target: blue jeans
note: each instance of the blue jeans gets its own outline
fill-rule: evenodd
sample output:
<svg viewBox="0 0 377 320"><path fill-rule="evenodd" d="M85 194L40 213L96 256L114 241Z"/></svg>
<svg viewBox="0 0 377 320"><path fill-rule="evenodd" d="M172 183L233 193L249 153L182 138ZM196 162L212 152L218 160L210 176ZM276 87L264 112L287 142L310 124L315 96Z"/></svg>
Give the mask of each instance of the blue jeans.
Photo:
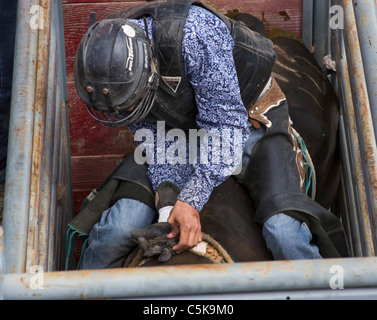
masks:
<svg viewBox="0 0 377 320"><path fill-rule="evenodd" d="M136 200L123 198L119 200L110 208L103 213L99 222L95 224L89 236L88 243L88 248L85 250L81 265L81 269L97 269L122 267L126 254L130 252L137 244L136 240L132 239L130 235L131 231L135 229L144 228L152 224L153 219L155 215L155 211L143 203Z"/></svg>
<svg viewBox="0 0 377 320"><path fill-rule="evenodd" d="M273 216L266 221L263 227L263 236L266 242L268 248L272 253L275 260L287 260L310 259L317 259L321 258L318 247L312 243L312 235L306 223L297 220L287 215L281 213Z"/></svg>

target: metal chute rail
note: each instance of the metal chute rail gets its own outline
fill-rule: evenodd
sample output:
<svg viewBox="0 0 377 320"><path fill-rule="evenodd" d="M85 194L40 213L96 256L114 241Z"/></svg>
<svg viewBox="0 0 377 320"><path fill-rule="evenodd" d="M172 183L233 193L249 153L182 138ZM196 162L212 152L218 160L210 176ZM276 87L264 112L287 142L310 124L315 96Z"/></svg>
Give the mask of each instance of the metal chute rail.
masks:
<svg viewBox="0 0 377 320"><path fill-rule="evenodd" d="M9 136L9 144L4 209L4 241L5 273L24 272L37 265L42 267L46 271L52 271L60 268L64 259L64 237L66 225L72 212L72 206L68 112L62 12L62 2L56 0L32 1L18 0L14 67Z"/></svg>

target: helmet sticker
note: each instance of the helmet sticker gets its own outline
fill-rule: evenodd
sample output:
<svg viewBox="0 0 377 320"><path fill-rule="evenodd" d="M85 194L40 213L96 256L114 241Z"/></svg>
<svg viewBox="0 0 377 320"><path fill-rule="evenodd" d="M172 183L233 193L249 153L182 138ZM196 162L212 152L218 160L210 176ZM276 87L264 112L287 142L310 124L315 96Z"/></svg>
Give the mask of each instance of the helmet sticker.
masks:
<svg viewBox="0 0 377 320"><path fill-rule="evenodd" d="M132 38L136 36L136 32L132 26L128 25L123 25L122 27L123 31L128 37Z"/></svg>
<svg viewBox="0 0 377 320"><path fill-rule="evenodd" d="M147 46L144 42L143 44L144 56L144 68L146 68L147 69L149 64L148 61L148 57L149 57L148 55Z"/></svg>
<svg viewBox="0 0 377 320"><path fill-rule="evenodd" d="M132 70L134 59L134 55L132 39L130 38L129 38L125 41L127 41L127 53L128 55L126 57L126 70L127 68L129 72L132 72Z"/></svg>

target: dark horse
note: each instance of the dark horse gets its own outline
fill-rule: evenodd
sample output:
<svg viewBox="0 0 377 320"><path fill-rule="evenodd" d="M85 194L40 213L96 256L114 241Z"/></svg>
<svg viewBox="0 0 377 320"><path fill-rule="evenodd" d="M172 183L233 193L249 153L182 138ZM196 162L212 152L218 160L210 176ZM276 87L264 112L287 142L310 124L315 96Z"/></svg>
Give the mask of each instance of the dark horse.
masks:
<svg viewBox="0 0 377 320"><path fill-rule="evenodd" d="M288 100L290 116L294 127L303 138L310 153L315 167L317 179L316 183L317 189L315 201L328 209L333 203L338 187L340 175L340 162L338 148L338 130L339 108L337 98L325 74L312 55L301 42L287 37L279 37L273 40L277 56L277 60L273 69L273 73ZM212 196L201 212L201 219L202 231L218 241L229 254L235 262L258 261L272 260L272 256L266 247L261 231L261 226L253 220L254 210L252 201L242 186L232 177L213 190ZM189 252L173 256L163 265L191 264L210 263L207 259ZM250 28L263 33L265 28L260 29L260 23L252 24L257 20L249 15L244 15L240 17ZM156 259L144 264L144 266L162 265ZM244 20L245 16L249 20Z"/></svg>

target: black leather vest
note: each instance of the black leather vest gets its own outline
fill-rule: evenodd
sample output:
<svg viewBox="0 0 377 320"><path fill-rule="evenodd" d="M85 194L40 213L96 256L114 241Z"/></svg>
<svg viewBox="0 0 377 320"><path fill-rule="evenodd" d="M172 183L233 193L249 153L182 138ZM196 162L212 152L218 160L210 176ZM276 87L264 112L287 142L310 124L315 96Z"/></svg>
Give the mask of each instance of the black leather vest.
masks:
<svg viewBox="0 0 377 320"><path fill-rule="evenodd" d="M209 11L223 21L230 30L234 43L233 55L237 72L242 100L248 110L254 103L270 77L272 68L276 58L276 54L270 40L251 30L242 22L232 20L220 14L198 1L192 0L164 0L151 2L128 9L121 14L123 18L139 19L143 17L153 16L157 28L154 35L155 45L155 51L159 63L160 77L160 82L155 103L152 110L153 120L164 120L169 126L186 130L190 128L196 128L196 118L197 110L194 92L187 79L185 73L182 54L182 42L184 35L184 28L191 5L198 5Z"/></svg>

